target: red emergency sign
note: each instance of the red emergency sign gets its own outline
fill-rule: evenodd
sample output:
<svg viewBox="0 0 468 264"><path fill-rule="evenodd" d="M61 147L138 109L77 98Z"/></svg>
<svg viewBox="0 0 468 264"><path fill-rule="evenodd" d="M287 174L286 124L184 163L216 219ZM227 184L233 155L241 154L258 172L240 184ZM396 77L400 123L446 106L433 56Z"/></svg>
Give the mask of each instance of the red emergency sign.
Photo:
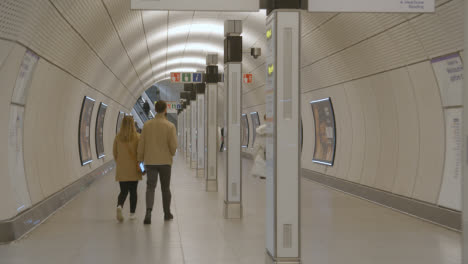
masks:
<svg viewBox="0 0 468 264"><path fill-rule="evenodd" d="M244 83L248 84L252 83L253 79L253 74L244 74L243 78L244 82Z"/></svg>
<svg viewBox="0 0 468 264"><path fill-rule="evenodd" d="M175 83L179 83L181 80L181 73L171 73L171 82Z"/></svg>

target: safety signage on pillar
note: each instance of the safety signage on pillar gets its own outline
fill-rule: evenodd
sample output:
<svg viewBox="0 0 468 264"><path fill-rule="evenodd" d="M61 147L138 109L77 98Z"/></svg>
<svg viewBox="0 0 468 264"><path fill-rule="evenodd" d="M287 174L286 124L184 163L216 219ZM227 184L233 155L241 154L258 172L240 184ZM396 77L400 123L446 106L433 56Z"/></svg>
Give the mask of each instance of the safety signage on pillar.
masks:
<svg viewBox="0 0 468 264"><path fill-rule="evenodd" d="M185 83L189 83L193 80L192 79L191 73L182 73L182 82Z"/></svg>
<svg viewBox="0 0 468 264"><path fill-rule="evenodd" d="M246 84L251 84L253 80L253 74L244 74L243 77L243 82Z"/></svg>

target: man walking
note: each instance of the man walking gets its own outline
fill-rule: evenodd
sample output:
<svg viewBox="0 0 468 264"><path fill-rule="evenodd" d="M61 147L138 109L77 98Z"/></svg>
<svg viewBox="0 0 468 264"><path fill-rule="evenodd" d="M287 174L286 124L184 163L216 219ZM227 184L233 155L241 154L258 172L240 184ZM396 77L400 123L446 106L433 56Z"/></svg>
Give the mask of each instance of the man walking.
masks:
<svg viewBox="0 0 468 264"><path fill-rule="evenodd" d="M146 165L147 175L146 207L147 209L144 224L151 224L151 217L154 201L155 189L157 184L158 174L161 182L162 196L165 221L173 219L170 208L171 200L170 184L172 160L177 148L177 138L175 126L167 120L167 105L165 101L158 101L155 106L157 114L155 118L145 123L140 139L138 147L138 160Z"/></svg>

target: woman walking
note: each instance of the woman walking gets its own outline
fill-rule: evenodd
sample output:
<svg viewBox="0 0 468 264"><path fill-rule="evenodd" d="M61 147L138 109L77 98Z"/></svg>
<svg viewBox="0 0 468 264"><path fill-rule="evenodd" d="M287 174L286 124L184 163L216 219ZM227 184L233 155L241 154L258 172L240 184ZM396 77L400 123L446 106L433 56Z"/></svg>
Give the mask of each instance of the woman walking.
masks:
<svg viewBox="0 0 468 264"><path fill-rule="evenodd" d="M114 141L113 150L114 159L116 162L116 181L119 182L120 188L120 194L118 195L117 212L117 220L121 223L124 219L122 212L125 200L130 192L130 218L131 220L135 219L135 212L137 204L137 191L138 181L142 180L142 175L140 167L137 161L137 149L139 141L139 135L136 131L133 116L125 116L121 124L121 128Z"/></svg>

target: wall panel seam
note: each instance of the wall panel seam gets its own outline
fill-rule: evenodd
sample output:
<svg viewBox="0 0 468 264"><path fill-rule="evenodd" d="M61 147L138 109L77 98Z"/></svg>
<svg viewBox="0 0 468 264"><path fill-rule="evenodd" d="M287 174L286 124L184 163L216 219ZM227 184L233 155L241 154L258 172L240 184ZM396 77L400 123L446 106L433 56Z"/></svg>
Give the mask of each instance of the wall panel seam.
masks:
<svg viewBox="0 0 468 264"><path fill-rule="evenodd" d="M244 95L248 94L261 88L265 87L265 84L262 85L256 88L251 89L244 93L242 94Z"/></svg>
<svg viewBox="0 0 468 264"><path fill-rule="evenodd" d="M335 55L351 48L377 36L385 33L396 27L397 27L405 23L410 22L415 19L419 17L425 15L423 14L419 14L415 16L405 20L390 27L376 33L357 42L344 48L334 52L326 56L301 67L301 69L317 63L327 58ZM448 1L437 6L436 5L436 9L440 7L453 1L455 0L450 0ZM336 17L338 15L334 15L331 19L327 20L327 22ZM307 36L308 35L304 35L303 37Z"/></svg>
<svg viewBox="0 0 468 264"><path fill-rule="evenodd" d="M104 61L97 52L84 37L66 18L60 11L52 0L48 0L49 2L54 8L61 17L75 32L84 42L93 53L98 57L101 62L115 77L129 92L135 100L137 99L128 88Z"/></svg>
<svg viewBox="0 0 468 264"><path fill-rule="evenodd" d="M418 61L408 64L406 64L402 66L382 71L374 73L357 78L351 79L336 83L332 84L322 87L314 89L314 88L303 91L302 94L305 94L317 91L322 90L335 86L348 83L367 78L377 75L389 72L400 69L419 64L425 62L430 61L430 59L425 59L423 60ZM464 50L459 50L457 51L453 51L456 52L461 52Z"/></svg>
<svg viewBox="0 0 468 264"><path fill-rule="evenodd" d="M95 88L85 81L76 76L72 73L66 69L54 63L48 59L40 55L41 54L23 44L17 40L13 40L5 38L0 36L0 40L3 40L12 42L17 44L27 49L32 51L40 56L40 58L49 63L49 64L54 66L73 77L74 78L79 81L86 85L88 87L112 101L123 107L123 108L128 110L126 106L105 94L101 91Z"/></svg>
<svg viewBox="0 0 468 264"><path fill-rule="evenodd" d="M145 25L144 23L142 11L140 11L141 23L142 23L143 31L145 38L148 55L149 62L151 67L152 76L153 84L155 81L155 76L154 72L153 63L151 59L151 55L149 47L147 34Z"/></svg>
<svg viewBox="0 0 468 264"><path fill-rule="evenodd" d="M138 78L141 86L142 87L144 86L140 76L134 64L132 59L129 54L127 49L117 28L115 24L115 22L107 6L104 1L105 0L101 0L102 3L110 19L116 33L118 37L120 42L126 53ZM135 98L135 102L137 99L138 98Z"/></svg>
<svg viewBox="0 0 468 264"><path fill-rule="evenodd" d="M336 13L336 14L329 18L324 21L317 26L309 32L305 34L301 35L301 39L311 34L317 30L325 24L329 22L335 18L342 13Z"/></svg>

